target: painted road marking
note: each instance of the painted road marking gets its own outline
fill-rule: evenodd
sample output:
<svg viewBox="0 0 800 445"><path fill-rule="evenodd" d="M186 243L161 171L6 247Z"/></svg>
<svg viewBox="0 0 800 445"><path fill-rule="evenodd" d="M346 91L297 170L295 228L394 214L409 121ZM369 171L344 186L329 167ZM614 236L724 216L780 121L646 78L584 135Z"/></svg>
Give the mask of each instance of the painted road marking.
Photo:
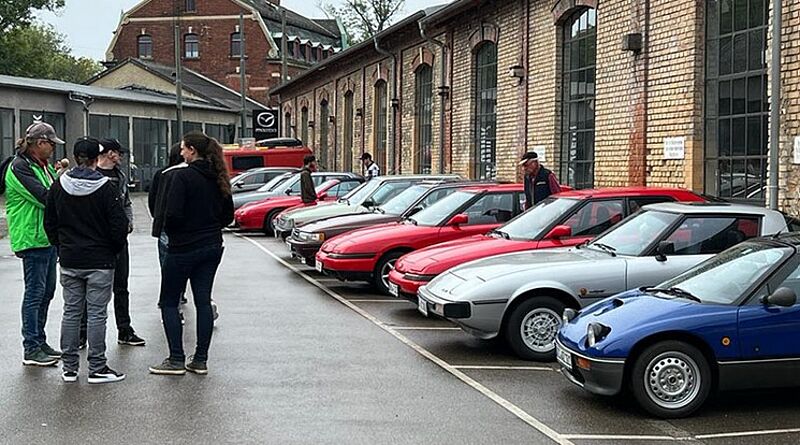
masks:
<svg viewBox="0 0 800 445"><path fill-rule="evenodd" d="M800 433L800 428L790 428L788 429L759 430L723 433L703 434L691 436L676 437L672 436L644 435L624 435L562 434L561 437L570 440L591 440L622 441L626 440L645 441L671 441L675 442L696 441L714 439L734 438L771 435L794 434Z"/></svg>
<svg viewBox="0 0 800 445"><path fill-rule="evenodd" d="M348 301L352 302L353 303L408 303L407 301L392 299L349 299Z"/></svg>
<svg viewBox="0 0 800 445"><path fill-rule="evenodd" d="M511 370L534 371L549 371L556 372L557 370L549 367L533 366L506 366L484 365L452 365L454 368L464 370Z"/></svg>
<svg viewBox="0 0 800 445"><path fill-rule="evenodd" d="M413 331L411 330L430 331L460 331L461 329L457 327L406 327L390 326L396 330L406 330Z"/></svg>

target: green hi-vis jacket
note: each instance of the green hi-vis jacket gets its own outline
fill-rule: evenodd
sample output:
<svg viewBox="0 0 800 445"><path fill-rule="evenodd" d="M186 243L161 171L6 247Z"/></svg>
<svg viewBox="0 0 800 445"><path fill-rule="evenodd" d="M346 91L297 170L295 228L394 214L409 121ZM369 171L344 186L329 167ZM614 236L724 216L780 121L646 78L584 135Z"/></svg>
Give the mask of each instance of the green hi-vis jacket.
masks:
<svg viewBox="0 0 800 445"><path fill-rule="evenodd" d="M18 154L11 163L5 175L6 193L6 209L8 228L12 249L15 253L35 248L42 248L51 246L44 230L43 223L47 192L57 177L55 169L50 165L42 166L26 154Z"/></svg>

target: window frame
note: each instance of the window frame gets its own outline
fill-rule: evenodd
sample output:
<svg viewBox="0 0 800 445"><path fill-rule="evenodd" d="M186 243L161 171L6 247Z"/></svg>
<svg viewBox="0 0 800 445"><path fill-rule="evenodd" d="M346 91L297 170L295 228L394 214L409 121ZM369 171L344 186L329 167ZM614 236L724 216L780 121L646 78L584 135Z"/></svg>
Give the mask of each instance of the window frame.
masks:
<svg viewBox="0 0 800 445"><path fill-rule="evenodd" d="M475 82L475 102L474 153L474 175L477 179L488 180L496 180L497 172L497 107L498 73L498 47L494 42L485 41L477 49L474 56L475 64L474 78Z"/></svg>
<svg viewBox="0 0 800 445"><path fill-rule="evenodd" d="M309 111L308 107L301 107L301 131L300 138L304 145L308 145L309 121Z"/></svg>
<svg viewBox="0 0 800 445"><path fill-rule="evenodd" d="M237 31L230 34L229 46L230 52L230 58L241 58L243 53L242 50L242 39L241 41L242 32Z"/></svg>
<svg viewBox="0 0 800 445"><path fill-rule="evenodd" d="M375 144L375 161L380 164L386 162L388 139L388 84L385 80L381 79L374 84L374 116L375 120L374 124Z"/></svg>
<svg viewBox="0 0 800 445"><path fill-rule="evenodd" d="M151 35L147 34L144 34L137 36L137 58L149 60L153 59L153 40ZM143 54L143 47L147 49L147 54Z"/></svg>
<svg viewBox="0 0 800 445"><path fill-rule="evenodd" d="M197 11L196 4L196 0L185 0L184 7L184 11L188 13L198 12Z"/></svg>
<svg viewBox="0 0 800 445"><path fill-rule="evenodd" d="M343 153L342 168L344 171L348 171L352 170L353 145L354 143L354 115L354 95L353 91L347 91L344 95L344 118L343 141Z"/></svg>
<svg viewBox="0 0 800 445"><path fill-rule="evenodd" d="M329 125L330 111L329 102L325 100L320 102L319 142L320 166L323 169L327 169L329 149L329 131L330 127Z"/></svg>
<svg viewBox="0 0 800 445"><path fill-rule="evenodd" d="M415 99L415 155L413 156L416 174L432 174L433 123L433 69L431 65L425 64L421 64L414 73L415 77L415 85L414 89Z"/></svg>
<svg viewBox="0 0 800 445"><path fill-rule="evenodd" d="M184 58L187 59L195 60L200 58L200 40L198 34L194 33L186 33L183 40L184 42Z"/></svg>

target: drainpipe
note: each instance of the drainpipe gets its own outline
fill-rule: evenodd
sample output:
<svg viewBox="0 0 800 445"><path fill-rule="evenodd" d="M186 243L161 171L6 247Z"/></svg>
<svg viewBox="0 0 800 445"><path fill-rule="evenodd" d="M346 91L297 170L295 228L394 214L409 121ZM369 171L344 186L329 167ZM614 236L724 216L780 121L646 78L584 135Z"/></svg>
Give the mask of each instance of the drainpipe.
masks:
<svg viewBox="0 0 800 445"><path fill-rule="evenodd" d="M94 102L94 98L90 96L74 92L70 92L67 98L71 101L81 103L84 113L83 132L84 136L89 134L88 123L89 125L89 109L90 105Z"/></svg>
<svg viewBox="0 0 800 445"><path fill-rule="evenodd" d="M391 101L392 113L392 124L389 133L391 156L392 161L391 170L387 167L387 173L393 173L397 171L396 133L398 109L399 107L398 92L397 65L398 63L396 55L380 47L377 37L376 35L373 39L375 51L386 57L390 57L392 61L391 75L392 81L392 97Z"/></svg>
<svg viewBox="0 0 800 445"><path fill-rule="evenodd" d="M441 85L438 89L438 94L440 97L440 126L439 131L440 135L439 148L439 154L440 164L439 173L444 175L445 171L444 157L445 159L445 134L446 122L445 103L449 95L449 88L446 81L447 76L446 51L447 47L444 43L428 36L422 22L418 22L419 26L420 35L425 41L438 47L441 51L440 62L440 70Z"/></svg>
<svg viewBox="0 0 800 445"><path fill-rule="evenodd" d="M779 173L780 125L781 87L781 51L782 29L782 0L772 1L773 13L772 40L771 81L770 118L769 176L768 188L769 192L769 209L778 210L779 198L779 182L778 177Z"/></svg>

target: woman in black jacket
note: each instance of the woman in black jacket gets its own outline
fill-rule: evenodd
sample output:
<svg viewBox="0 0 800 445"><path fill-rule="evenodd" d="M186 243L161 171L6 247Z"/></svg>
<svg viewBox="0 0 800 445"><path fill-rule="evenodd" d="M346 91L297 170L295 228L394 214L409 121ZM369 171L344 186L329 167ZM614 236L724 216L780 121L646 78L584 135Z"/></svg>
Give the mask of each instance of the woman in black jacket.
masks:
<svg viewBox="0 0 800 445"><path fill-rule="evenodd" d="M222 229L233 221L233 204L228 173L223 157L222 148L216 140L201 133L193 132L183 137L181 154L186 163L175 167L168 172L170 179L165 189L163 228L169 240L167 252L162 269L161 289L159 303L170 352L169 357L160 364L150 367L150 372L155 374L182 375L188 371L206 375L208 354L213 328L213 316L211 304L211 293L215 276L223 253ZM187 365L183 348L182 329L179 313L180 296L188 281L191 285L197 314L197 344L194 356L190 358Z"/></svg>

